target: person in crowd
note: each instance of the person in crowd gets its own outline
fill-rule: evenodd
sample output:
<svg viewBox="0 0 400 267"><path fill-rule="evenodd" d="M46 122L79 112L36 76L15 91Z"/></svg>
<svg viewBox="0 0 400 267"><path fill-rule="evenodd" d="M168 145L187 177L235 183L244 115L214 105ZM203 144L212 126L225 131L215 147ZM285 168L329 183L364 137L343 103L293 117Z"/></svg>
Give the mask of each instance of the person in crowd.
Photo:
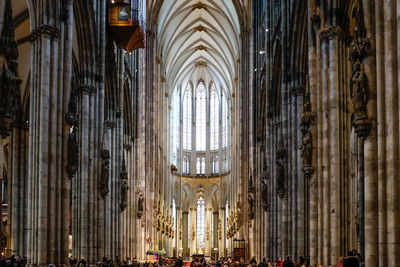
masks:
<svg viewBox="0 0 400 267"><path fill-rule="evenodd" d="M276 264L277 267L283 267L283 261L282 257L279 257L279 258Z"/></svg>
<svg viewBox="0 0 400 267"><path fill-rule="evenodd" d="M343 261L343 267L359 267L360 263L356 253L355 251L350 251L349 250L348 255Z"/></svg>
<svg viewBox="0 0 400 267"><path fill-rule="evenodd" d="M257 262L255 256L253 256L250 261L250 265L254 267L258 266L257 265Z"/></svg>
<svg viewBox="0 0 400 267"><path fill-rule="evenodd" d="M283 263L283 267L294 267L294 265L292 261L291 260L290 256L286 256L285 261Z"/></svg>
<svg viewBox="0 0 400 267"><path fill-rule="evenodd" d="M77 262L76 267L86 267L86 261L84 257L83 257Z"/></svg>
<svg viewBox="0 0 400 267"><path fill-rule="evenodd" d="M343 267L343 263L344 261L343 257L340 257L339 260L338 267Z"/></svg>

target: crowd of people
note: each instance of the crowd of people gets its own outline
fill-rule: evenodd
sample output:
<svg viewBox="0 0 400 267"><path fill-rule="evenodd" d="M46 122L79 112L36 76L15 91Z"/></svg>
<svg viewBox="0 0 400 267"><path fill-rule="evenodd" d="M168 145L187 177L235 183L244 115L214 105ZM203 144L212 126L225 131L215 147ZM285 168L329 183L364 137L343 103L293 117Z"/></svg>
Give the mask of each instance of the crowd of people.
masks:
<svg viewBox="0 0 400 267"><path fill-rule="evenodd" d="M25 267L27 262L26 257L23 257L15 256L14 255L8 258L7 258L3 256L0 257L0 267Z"/></svg>
<svg viewBox="0 0 400 267"><path fill-rule="evenodd" d="M268 261L264 258L258 262L254 256L248 263L242 258L238 261L233 260L230 258L223 258L216 260L207 261L204 259L193 259L190 263L190 267L310 267L309 260L303 257L299 257L297 260L293 261L289 255L284 258L279 258L276 262ZM185 266L183 258L171 259L160 258L156 261L138 261L134 259L127 258L122 261L119 256L113 259L109 259L105 257L100 261L95 264L89 264L85 258L78 260L71 257L68 264L72 267L181 267ZM347 257L341 257L338 261L338 267L358 267L363 266L363 261L360 255L357 251L353 250L348 252ZM12 256L8 258L1 256L0 259L0 267L25 267L27 263L26 257ZM50 264L49 267L55 267L55 264ZM322 265L318 265L315 267L322 267ZM35 263L31 266L35 267Z"/></svg>

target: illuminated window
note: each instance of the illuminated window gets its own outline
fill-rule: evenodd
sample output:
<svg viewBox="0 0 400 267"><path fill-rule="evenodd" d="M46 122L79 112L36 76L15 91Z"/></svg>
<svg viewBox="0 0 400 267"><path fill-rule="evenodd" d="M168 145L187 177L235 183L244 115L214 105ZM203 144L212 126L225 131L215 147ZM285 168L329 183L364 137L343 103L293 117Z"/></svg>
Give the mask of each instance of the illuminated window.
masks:
<svg viewBox="0 0 400 267"><path fill-rule="evenodd" d="M201 165L200 158L197 158L196 163L196 174L201 174Z"/></svg>
<svg viewBox="0 0 400 267"><path fill-rule="evenodd" d="M225 95L223 95L222 98L222 147L225 148L228 146L228 106L227 101Z"/></svg>
<svg viewBox="0 0 400 267"><path fill-rule="evenodd" d="M205 151L206 149L206 111L207 95L205 86L204 86L203 82L199 82L199 84L196 90L196 150L199 151Z"/></svg>
<svg viewBox="0 0 400 267"><path fill-rule="evenodd" d="M210 150L216 150L218 149L219 133L219 108L218 93L213 83L210 92Z"/></svg>
<svg viewBox="0 0 400 267"><path fill-rule="evenodd" d="M197 248L201 248L204 249L205 247L205 203L204 198L200 196L198 199L197 204L197 232Z"/></svg>
<svg viewBox="0 0 400 267"><path fill-rule="evenodd" d="M204 156L201 160L201 169L200 174L204 175L205 173L205 159Z"/></svg>
<svg viewBox="0 0 400 267"><path fill-rule="evenodd" d="M193 147L191 145L191 140L192 120L192 91L190 85L188 85L186 89L184 94L183 107L183 134L182 132L183 138L183 149L185 149L189 150Z"/></svg>

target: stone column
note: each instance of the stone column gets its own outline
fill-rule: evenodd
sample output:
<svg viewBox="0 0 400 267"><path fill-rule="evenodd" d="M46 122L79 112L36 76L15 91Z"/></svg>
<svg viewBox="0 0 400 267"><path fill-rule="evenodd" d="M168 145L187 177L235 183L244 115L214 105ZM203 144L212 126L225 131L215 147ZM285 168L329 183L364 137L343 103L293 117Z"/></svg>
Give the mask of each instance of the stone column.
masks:
<svg viewBox="0 0 400 267"><path fill-rule="evenodd" d="M67 102L64 95L70 91L70 84L62 82L71 79L71 53L72 45L68 41L72 32L72 1L66 1L62 3L56 3L52 1L45 1L40 4L30 3L31 10L31 17L39 20L31 20L32 35L31 33L32 51L30 110L30 129L29 144L30 150L29 157L28 178L30 182L28 192L29 210L28 219L31 226L28 235L29 250L28 258L29 264L36 264L44 266L50 263L63 264L67 263L68 249L68 208L69 189L61 152L63 148L63 143L59 136L66 137L62 126L64 122L62 116L65 112L63 103ZM60 6L68 15L66 21L59 21L60 17L55 17L58 13Z"/></svg>

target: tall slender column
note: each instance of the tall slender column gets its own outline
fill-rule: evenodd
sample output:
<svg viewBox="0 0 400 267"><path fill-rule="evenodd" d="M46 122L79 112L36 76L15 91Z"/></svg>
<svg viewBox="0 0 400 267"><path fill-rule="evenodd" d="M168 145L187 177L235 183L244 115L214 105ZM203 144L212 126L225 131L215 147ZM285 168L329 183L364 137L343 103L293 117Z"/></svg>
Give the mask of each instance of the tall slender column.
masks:
<svg viewBox="0 0 400 267"><path fill-rule="evenodd" d="M70 84L59 83L57 79L59 78L58 71L63 73L63 79L70 80L70 68L72 57L70 51L72 47L70 42L65 42L69 36L65 34L72 31L72 24L62 22L48 14L54 15L58 14L56 8L61 6L69 16L69 23L73 13L71 1L56 5L55 1L44 1L41 6L31 3L30 7L37 7L30 12L37 12L38 21L31 24L32 32L31 37L32 65L30 105L30 122L31 128L29 140L30 153L29 158L29 192L28 199L30 203L29 214L31 229L28 234L30 251L28 258L31 264L47 265L48 263L63 264L67 262L68 242L68 214L64 211L69 209L65 200L69 198L69 189L65 180L67 176L63 174L65 170L60 153L62 149L62 142L57 141L57 134L65 135L59 132L60 127L63 123L63 119L53 114L64 114L64 93L70 91Z"/></svg>

